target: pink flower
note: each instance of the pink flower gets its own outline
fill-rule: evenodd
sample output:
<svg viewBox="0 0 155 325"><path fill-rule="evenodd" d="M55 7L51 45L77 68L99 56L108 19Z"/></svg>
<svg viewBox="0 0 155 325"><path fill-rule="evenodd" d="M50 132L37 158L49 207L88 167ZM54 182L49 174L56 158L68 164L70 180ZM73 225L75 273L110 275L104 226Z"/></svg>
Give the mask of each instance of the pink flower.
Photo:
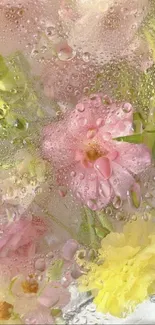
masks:
<svg viewBox="0 0 155 325"><path fill-rule="evenodd" d="M27 218L23 217L22 218L16 221L14 221L7 225L5 225L1 227L1 231L3 231L3 235L0 239L0 257L10 257L14 256L23 257L29 257L33 256L36 252L36 245L41 236L45 235L46 227L45 222L38 217Z"/></svg>
<svg viewBox="0 0 155 325"><path fill-rule="evenodd" d="M39 305L37 308L30 312L24 317L23 318L24 324L38 324L36 325L43 324L54 324L54 320L51 314L50 310L44 307Z"/></svg>
<svg viewBox="0 0 155 325"><path fill-rule="evenodd" d="M71 6L67 0L61 0L61 9L59 14L64 30L67 29L68 35L68 43L76 49L81 49L83 53L89 53L90 57L94 58L100 63L102 61L104 64L116 58L128 57L133 56L133 52L139 47L139 43L136 38L137 31L140 27L150 8L150 4L148 0L141 0L143 1L136 0L132 1L122 0L115 1L115 0L106 1L102 0L91 1L87 0L83 1L79 0L73 1ZM120 38L120 42L116 41Z"/></svg>
<svg viewBox="0 0 155 325"><path fill-rule="evenodd" d="M101 95L92 95L89 99L87 98L77 104L75 109L66 113L63 120L51 124L45 127L42 146L44 156L52 162L55 168L59 184L68 186L79 200L94 210L101 209L111 202L114 196L118 196L124 201L127 197L127 193L135 183L134 176L144 171L151 164L151 157L148 149L142 144L134 144L115 141L114 138L121 136L129 135L133 133L132 122L133 124L133 109L130 103L118 103L112 102L106 95L104 98L105 103L103 104Z"/></svg>
<svg viewBox="0 0 155 325"><path fill-rule="evenodd" d="M55 307L56 308L62 308L68 304L70 299L70 294L67 288L64 287L60 282L56 281L49 283L45 288L41 294L38 298L38 302L43 306L49 308Z"/></svg>
<svg viewBox="0 0 155 325"><path fill-rule="evenodd" d="M46 30L46 23L50 26L55 24L58 20L58 15L59 1L55 1L54 5L48 1L32 0L0 0L0 27L3 32L3 37L0 38L0 46L2 55L7 55L18 50L24 51L24 53L30 54L38 43L40 39L41 30L43 32L47 31ZM14 34L17 36L14 38Z"/></svg>

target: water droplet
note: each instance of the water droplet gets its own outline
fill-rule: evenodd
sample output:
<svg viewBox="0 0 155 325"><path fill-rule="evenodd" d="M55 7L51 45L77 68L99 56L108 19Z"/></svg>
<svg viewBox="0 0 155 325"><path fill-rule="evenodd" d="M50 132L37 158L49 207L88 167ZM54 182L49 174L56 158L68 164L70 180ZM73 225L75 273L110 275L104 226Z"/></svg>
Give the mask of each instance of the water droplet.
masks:
<svg viewBox="0 0 155 325"><path fill-rule="evenodd" d="M91 174L90 176L90 180L93 181L96 179L96 174Z"/></svg>
<svg viewBox="0 0 155 325"><path fill-rule="evenodd" d="M9 91L13 94L16 94L17 93L17 89L14 88Z"/></svg>
<svg viewBox="0 0 155 325"><path fill-rule="evenodd" d="M113 205L115 209L119 209L122 205L122 201L120 197L116 196L115 197L113 201Z"/></svg>
<svg viewBox="0 0 155 325"><path fill-rule="evenodd" d="M42 192L42 188L39 186L38 185L35 189L35 193L37 194L41 194Z"/></svg>
<svg viewBox="0 0 155 325"><path fill-rule="evenodd" d="M84 104L82 103L80 103L76 105L76 109L80 112L84 112L85 108Z"/></svg>
<svg viewBox="0 0 155 325"><path fill-rule="evenodd" d="M99 128L103 123L103 120L104 119L101 118L97 119L96 124Z"/></svg>
<svg viewBox="0 0 155 325"><path fill-rule="evenodd" d="M88 129L87 135L87 139L91 139L96 135L97 131L96 129L90 129L89 131Z"/></svg>
<svg viewBox="0 0 155 325"><path fill-rule="evenodd" d="M144 221L148 221L149 217L147 213L144 213L143 217L142 217Z"/></svg>
<svg viewBox="0 0 155 325"><path fill-rule="evenodd" d="M64 61L69 61L73 59L76 55L76 51L75 51L68 46L65 48L65 47L58 52L58 56L59 60Z"/></svg>
<svg viewBox="0 0 155 325"><path fill-rule="evenodd" d="M118 212L116 215L116 219L119 221L123 220L123 216L121 212Z"/></svg>
<svg viewBox="0 0 155 325"><path fill-rule="evenodd" d="M87 95L89 92L89 87L84 87L83 89L83 93Z"/></svg>
<svg viewBox="0 0 155 325"><path fill-rule="evenodd" d="M79 176L80 180L83 180L85 176L84 175L82 172Z"/></svg>
<svg viewBox="0 0 155 325"><path fill-rule="evenodd" d="M88 253L87 257L89 261L93 261L95 259L97 255L95 250L94 249L90 249Z"/></svg>
<svg viewBox="0 0 155 325"><path fill-rule="evenodd" d="M137 216L135 215L134 215L130 218L134 221L138 220L137 219Z"/></svg>
<svg viewBox="0 0 155 325"><path fill-rule="evenodd" d="M126 103L122 106L124 107L122 108L125 113L128 113L132 111L132 105L130 103Z"/></svg>
<svg viewBox="0 0 155 325"><path fill-rule="evenodd" d="M73 279L77 279L82 275L82 271L80 270L79 266L75 264L73 267L72 272L71 270L71 275Z"/></svg>
<svg viewBox="0 0 155 325"><path fill-rule="evenodd" d="M111 207L107 207L105 211L107 215L111 216L112 215L112 211Z"/></svg>
<svg viewBox="0 0 155 325"><path fill-rule="evenodd" d="M46 30L46 33L48 37L53 36L55 33L55 27L53 24L52 26L48 26Z"/></svg>
<svg viewBox="0 0 155 325"><path fill-rule="evenodd" d="M67 191L62 189L58 189L60 190L58 192L61 197L65 197L67 193Z"/></svg>
<svg viewBox="0 0 155 325"><path fill-rule="evenodd" d="M85 126L87 123L88 122L86 118L82 118L82 117L78 119L78 124L81 126Z"/></svg>
<svg viewBox="0 0 155 325"><path fill-rule="evenodd" d="M70 175L72 176L70 177L75 177L76 176L76 172L74 171L72 171Z"/></svg>
<svg viewBox="0 0 155 325"><path fill-rule="evenodd" d="M103 104L110 105L112 104L112 100L111 99L108 95L104 95L103 100Z"/></svg>
<svg viewBox="0 0 155 325"><path fill-rule="evenodd" d="M9 108L9 104L8 106L7 104L3 102L1 106L0 104L0 119L3 119L6 115L10 107Z"/></svg>
<svg viewBox="0 0 155 325"><path fill-rule="evenodd" d="M96 210L97 208L97 206L95 202L94 201L96 200L88 200L87 204L90 209L92 210Z"/></svg>
<svg viewBox="0 0 155 325"><path fill-rule="evenodd" d="M36 269L42 272L45 270L45 260L42 258L38 259L37 259L35 263L35 269Z"/></svg>
<svg viewBox="0 0 155 325"><path fill-rule="evenodd" d="M84 259L86 255L86 250L82 249L81 250L77 252L77 258L82 259Z"/></svg>
<svg viewBox="0 0 155 325"><path fill-rule="evenodd" d="M90 53L89 52L85 52L82 57L83 61L85 62L89 62L90 60Z"/></svg>
<svg viewBox="0 0 155 325"><path fill-rule="evenodd" d="M78 199L81 199L81 193L79 192L77 192L76 195Z"/></svg>
<svg viewBox="0 0 155 325"><path fill-rule="evenodd" d="M148 192L145 194L145 198L148 199L152 198L152 194Z"/></svg>

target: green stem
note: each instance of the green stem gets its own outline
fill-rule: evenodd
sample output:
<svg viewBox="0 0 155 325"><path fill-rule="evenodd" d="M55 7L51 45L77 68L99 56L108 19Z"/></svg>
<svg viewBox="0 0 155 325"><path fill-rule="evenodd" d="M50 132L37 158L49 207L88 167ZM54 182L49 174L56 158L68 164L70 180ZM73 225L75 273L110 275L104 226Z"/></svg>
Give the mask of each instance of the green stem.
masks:
<svg viewBox="0 0 155 325"><path fill-rule="evenodd" d="M96 247L97 240L96 239L96 234L94 228L95 224L94 219L94 212L89 209L90 208L84 207L84 209L83 207L86 218L88 222L89 231L90 237L90 242L92 247Z"/></svg>
<svg viewBox="0 0 155 325"><path fill-rule="evenodd" d="M108 219L104 212L102 211L97 211L96 213L99 221L100 221L101 224L103 228L105 228L109 230L110 232L113 231L113 228L111 223Z"/></svg>

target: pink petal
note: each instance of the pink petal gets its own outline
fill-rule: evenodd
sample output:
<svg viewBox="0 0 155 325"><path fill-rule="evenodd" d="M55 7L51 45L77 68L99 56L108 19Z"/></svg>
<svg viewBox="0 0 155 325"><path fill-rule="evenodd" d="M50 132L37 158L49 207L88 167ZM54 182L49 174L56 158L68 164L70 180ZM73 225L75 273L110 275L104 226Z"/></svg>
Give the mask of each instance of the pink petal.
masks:
<svg viewBox="0 0 155 325"><path fill-rule="evenodd" d="M117 164L118 163L134 174L138 174L144 171L151 163L151 156L149 151L145 145L139 144L134 144L121 142L117 142L116 145L116 147L119 153L119 155L116 160Z"/></svg>
<svg viewBox="0 0 155 325"><path fill-rule="evenodd" d="M23 321L24 319L24 324L28 324L26 325L33 324L39 325L46 324L53 324L55 323L53 318L50 313L50 310L40 305L38 305L37 308L26 315L24 316Z"/></svg>
<svg viewBox="0 0 155 325"><path fill-rule="evenodd" d="M106 124L116 125L117 122L126 120L127 121L132 122L133 120L133 109L131 105L131 108L128 112L125 108L124 110L124 104L120 103L113 103L110 107L109 113L106 119Z"/></svg>
<svg viewBox="0 0 155 325"><path fill-rule="evenodd" d="M114 150L112 151L107 154L107 158L110 160L115 160L118 156L119 155L118 151Z"/></svg>
<svg viewBox="0 0 155 325"><path fill-rule="evenodd" d="M129 121L125 119L124 120L120 120L115 122L114 124L110 123L109 124L107 123L103 126L100 128L100 132L102 136L102 138L106 140L106 136L107 132L109 132L112 138L118 138L116 137L131 135L133 132L133 125L132 121Z"/></svg>
<svg viewBox="0 0 155 325"><path fill-rule="evenodd" d="M70 298L70 292L69 294L68 289L65 288L58 282L54 282L50 284L43 290L42 295L38 297L38 299L39 303L44 306L50 308L54 306L58 306L56 307L61 308L63 307L68 303Z"/></svg>
<svg viewBox="0 0 155 325"><path fill-rule="evenodd" d="M96 172L94 168L82 168L80 164L77 164L75 171L75 176L70 179L69 184L69 185L71 189L75 195L79 200L95 210L100 209L104 207L108 204L111 199L111 194L112 196L110 183L108 181L104 180L101 174ZM81 175L85 175L84 176L81 180Z"/></svg>
<svg viewBox="0 0 155 325"><path fill-rule="evenodd" d="M98 189L100 197L103 197L108 199L109 198L110 198L112 193L111 192L111 187L109 181L105 180L106 181L100 180L99 181L99 185Z"/></svg>
<svg viewBox="0 0 155 325"><path fill-rule="evenodd" d="M75 240L71 239L69 239L64 245L62 249L62 256L65 260L70 261L72 260L78 248L78 244Z"/></svg>
<svg viewBox="0 0 155 325"><path fill-rule="evenodd" d="M107 180L110 178L112 171L110 161L107 157L102 157L98 159L97 159L94 165L94 167L101 175L101 177L102 175L104 179Z"/></svg>
<svg viewBox="0 0 155 325"><path fill-rule="evenodd" d="M11 254L16 253L17 255L21 254L25 256L30 256L34 255L36 248L36 243L39 238L44 234L46 230L46 228L45 221L44 223L41 219L34 216L33 218L25 217L21 217L21 219L12 222L8 225L5 225L5 227L3 227L3 235L1 239L0 240L0 256L11 256Z"/></svg>
<svg viewBox="0 0 155 325"><path fill-rule="evenodd" d="M70 113L69 112L67 118L68 124L68 129L74 137L78 138L80 137L82 141L84 136L88 137L87 136L87 132L91 129L97 130L98 126L98 122L100 119L100 125L102 120L103 124L107 115L107 111L104 107L101 100L101 96L97 94L98 95L93 95L93 96L90 100L89 98L83 99L83 101L77 104L75 110Z"/></svg>
<svg viewBox="0 0 155 325"><path fill-rule="evenodd" d="M113 161L112 164L112 168L113 172L111 177L110 177L109 181L114 191L116 196L118 196L122 199L126 199L127 195L127 193L131 188L131 187L135 182L134 178L133 177L125 168Z"/></svg>

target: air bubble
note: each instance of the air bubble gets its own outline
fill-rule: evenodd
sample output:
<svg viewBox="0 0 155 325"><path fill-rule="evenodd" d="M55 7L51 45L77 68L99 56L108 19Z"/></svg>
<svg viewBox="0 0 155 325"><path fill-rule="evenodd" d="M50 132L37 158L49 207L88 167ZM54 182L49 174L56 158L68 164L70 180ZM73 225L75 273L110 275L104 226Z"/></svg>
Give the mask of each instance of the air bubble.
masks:
<svg viewBox="0 0 155 325"><path fill-rule="evenodd" d="M113 205L115 209L119 209L122 205L122 199L121 201L120 197L116 196L113 201Z"/></svg>
<svg viewBox="0 0 155 325"><path fill-rule="evenodd" d="M83 180L85 176L84 175L82 172L79 176L80 180Z"/></svg>
<svg viewBox="0 0 155 325"><path fill-rule="evenodd" d="M97 209L97 206L95 202L93 201L95 200L88 200L87 204L90 209L95 210Z"/></svg>
<svg viewBox="0 0 155 325"><path fill-rule="evenodd" d="M107 207L105 211L107 215L111 216L112 215L112 211L111 207Z"/></svg>
<svg viewBox="0 0 155 325"><path fill-rule="evenodd" d="M103 120L104 119L101 118L97 119L96 124L98 127L102 126L103 122Z"/></svg>
<svg viewBox="0 0 155 325"><path fill-rule="evenodd" d="M84 112L85 108L84 104L80 103L76 105L76 109L80 112Z"/></svg>
<svg viewBox="0 0 155 325"><path fill-rule="evenodd" d="M129 103L125 103L123 106L123 111L126 113L128 113L132 111L132 105Z"/></svg>
<svg viewBox="0 0 155 325"><path fill-rule="evenodd" d="M49 36L49 37L54 35L55 33L55 26L54 25L52 26L48 26L46 30L46 35Z"/></svg>
<svg viewBox="0 0 155 325"><path fill-rule="evenodd" d="M45 260L42 258L38 259L37 259L35 263L35 269L36 269L42 272L45 270Z"/></svg>
<svg viewBox="0 0 155 325"><path fill-rule="evenodd" d="M75 51L69 47L67 47L62 49L58 52L58 56L59 60L64 61L69 61L73 59L76 55L76 51Z"/></svg>
<svg viewBox="0 0 155 325"><path fill-rule="evenodd" d="M70 177L75 177L76 176L76 172L74 171L72 171L70 175L72 176Z"/></svg>
<svg viewBox="0 0 155 325"><path fill-rule="evenodd" d="M89 52L85 52L82 57L83 61L85 62L89 62L90 60L90 53Z"/></svg>

